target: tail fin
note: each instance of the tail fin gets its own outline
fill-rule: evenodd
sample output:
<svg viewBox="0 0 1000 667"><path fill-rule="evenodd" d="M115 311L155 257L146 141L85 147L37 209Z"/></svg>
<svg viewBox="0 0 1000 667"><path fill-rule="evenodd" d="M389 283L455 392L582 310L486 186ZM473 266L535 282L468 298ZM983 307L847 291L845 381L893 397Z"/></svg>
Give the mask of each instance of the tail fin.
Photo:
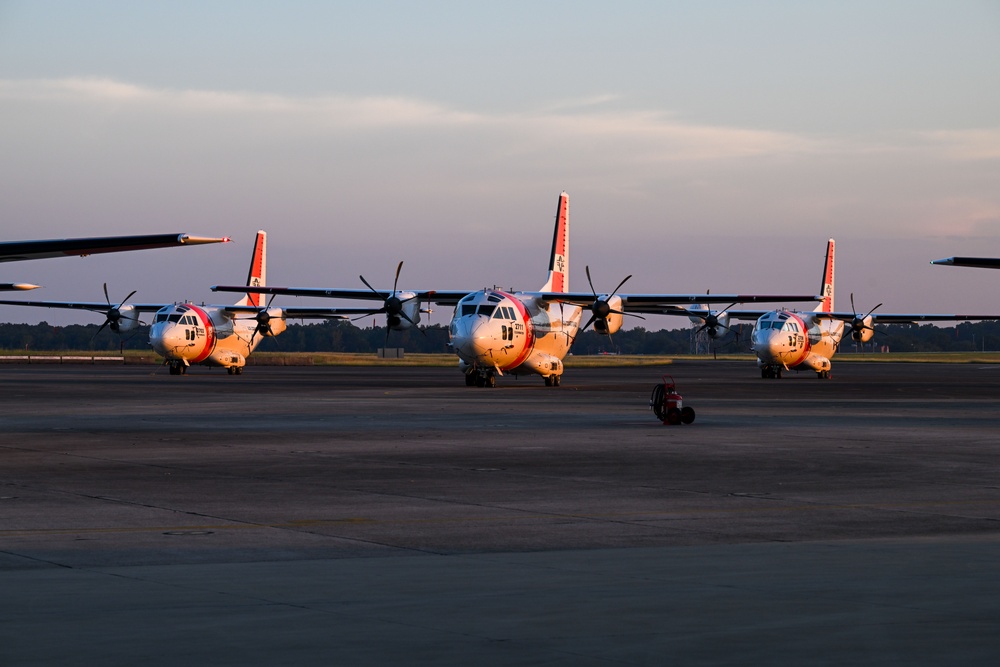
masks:
<svg viewBox="0 0 1000 667"><path fill-rule="evenodd" d="M834 312L834 263L835 243L834 239L829 239L827 249L825 261L820 295L822 296L821 302L814 310L814 312Z"/></svg>
<svg viewBox="0 0 1000 667"><path fill-rule="evenodd" d="M550 258L548 280L540 291L547 292L567 292L569 288L568 281L569 241L569 225L568 196L567 192L562 192L559 197L557 209L554 235Z"/></svg>
<svg viewBox="0 0 1000 667"><path fill-rule="evenodd" d="M252 255L246 286L266 286L266 232L260 229L257 233ZM261 293L248 292L245 297L236 305L262 307L265 302Z"/></svg>

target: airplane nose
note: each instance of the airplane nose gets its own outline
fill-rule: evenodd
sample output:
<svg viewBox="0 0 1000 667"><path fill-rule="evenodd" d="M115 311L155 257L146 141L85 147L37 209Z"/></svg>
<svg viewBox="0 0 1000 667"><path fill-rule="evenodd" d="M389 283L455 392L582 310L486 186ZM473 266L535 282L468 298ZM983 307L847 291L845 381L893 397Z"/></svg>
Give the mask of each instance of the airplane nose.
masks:
<svg viewBox="0 0 1000 667"><path fill-rule="evenodd" d="M478 316L461 318L453 324L452 333L452 345L457 355L465 361L471 363L487 359L493 346L492 337L488 334L489 328L487 319Z"/></svg>
<svg viewBox="0 0 1000 667"><path fill-rule="evenodd" d="M758 358L763 360L772 361L779 360L784 353L783 338L774 331L769 330L767 331L758 331L754 334L752 347Z"/></svg>
<svg viewBox="0 0 1000 667"><path fill-rule="evenodd" d="M150 343L154 351L165 358L173 358L177 356L177 350L186 345L186 341L183 341L178 327L169 325L165 324L155 325L150 334Z"/></svg>

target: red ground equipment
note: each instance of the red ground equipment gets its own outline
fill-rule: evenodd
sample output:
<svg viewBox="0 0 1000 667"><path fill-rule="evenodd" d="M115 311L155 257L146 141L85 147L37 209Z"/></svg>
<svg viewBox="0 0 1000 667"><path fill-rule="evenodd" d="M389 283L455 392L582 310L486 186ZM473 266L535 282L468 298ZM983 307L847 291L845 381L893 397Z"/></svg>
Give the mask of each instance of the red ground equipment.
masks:
<svg viewBox="0 0 1000 667"><path fill-rule="evenodd" d="M690 407L683 406L682 396L677 393L676 386L672 376L663 376L664 382L654 386L650 400L650 406L657 418L661 420L664 425L689 424L695 420L695 411Z"/></svg>

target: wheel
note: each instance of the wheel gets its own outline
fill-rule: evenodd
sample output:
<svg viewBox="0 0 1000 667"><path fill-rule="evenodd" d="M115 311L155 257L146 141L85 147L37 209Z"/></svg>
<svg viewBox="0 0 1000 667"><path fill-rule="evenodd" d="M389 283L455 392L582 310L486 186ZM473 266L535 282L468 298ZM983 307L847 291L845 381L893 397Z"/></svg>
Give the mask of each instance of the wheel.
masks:
<svg viewBox="0 0 1000 667"><path fill-rule="evenodd" d="M549 387L553 386L553 376L545 376L544 378L544 382L546 387Z"/></svg>
<svg viewBox="0 0 1000 667"><path fill-rule="evenodd" d="M684 424L691 424L695 419L695 412L692 407L684 406L680 411L680 421Z"/></svg>
<svg viewBox="0 0 1000 667"><path fill-rule="evenodd" d="M669 408L666 413L666 423L673 425L681 424L681 412L676 408Z"/></svg>
<svg viewBox="0 0 1000 667"><path fill-rule="evenodd" d="M762 368L761 371L761 378L764 379L769 379L770 375L769 370L766 368Z"/></svg>
<svg viewBox="0 0 1000 667"><path fill-rule="evenodd" d="M180 369L178 365L176 364L170 364L169 367L169 374L172 375L176 375L180 374Z"/></svg>
<svg viewBox="0 0 1000 667"><path fill-rule="evenodd" d="M774 376L777 380L782 378L782 369L778 368L775 372Z"/></svg>
<svg viewBox="0 0 1000 667"><path fill-rule="evenodd" d="M236 367L235 375L242 375L243 371L243 367Z"/></svg>
<svg viewBox="0 0 1000 667"><path fill-rule="evenodd" d="M484 386L488 388L495 388L496 384L496 377L493 373L489 373L484 379Z"/></svg>
<svg viewBox="0 0 1000 667"><path fill-rule="evenodd" d="M477 374L473 373L466 373L465 376L465 386L470 387L475 386Z"/></svg>
<svg viewBox="0 0 1000 667"><path fill-rule="evenodd" d="M235 373L235 367L231 366L230 366L225 370L227 370L227 374L232 375L236 374Z"/></svg>
<svg viewBox="0 0 1000 667"><path fill-rule="evenodd" d="M475 384L478 387L485 387L486 383L485 376L477 373L476 375Z"/></svg>
<svg viewBox="0 0 1000 667"><path fill-rule="evenodd" d="M553 386L557 387L561 386L561 376L557 375L553 377Z"/></svg>

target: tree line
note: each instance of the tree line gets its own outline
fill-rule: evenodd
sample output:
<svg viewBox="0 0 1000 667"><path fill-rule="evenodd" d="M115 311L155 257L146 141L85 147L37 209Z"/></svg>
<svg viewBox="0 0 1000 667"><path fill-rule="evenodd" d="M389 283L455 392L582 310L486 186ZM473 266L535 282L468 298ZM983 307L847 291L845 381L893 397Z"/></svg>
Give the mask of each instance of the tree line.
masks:
<svg viewBox="0 0 1000 667"><path fill-rule="evenodd" d="M412 353L448 353L448 328L438 324L401 331L389 331L388 336L384 327L359 327L345 321L328 321L320 323L300 324L289 323L285 332L278 336L264 340L258 350L281 352L328 352L373 353L381 347L398 347ZM675 355L714 351L722 353L748 352L751 324L744 324L741 328L734 326L734 334L722 340L708 341L693 328L651 331L641 327L620 331L610 338L589 330L578 335L571 350L578 355L615 354ZM92 350L97 351L148 350L148 327L143 326L121 337L106 328L99 333L99 324L55 326L43 322L38 324L0 324L0 349L38 351ZM863 351L922 352L1000 351L1000 322L977 322L948 327L929 325L891 325L883 327ZM841 346L841 352L861 351L849 337Z"/></svg>

